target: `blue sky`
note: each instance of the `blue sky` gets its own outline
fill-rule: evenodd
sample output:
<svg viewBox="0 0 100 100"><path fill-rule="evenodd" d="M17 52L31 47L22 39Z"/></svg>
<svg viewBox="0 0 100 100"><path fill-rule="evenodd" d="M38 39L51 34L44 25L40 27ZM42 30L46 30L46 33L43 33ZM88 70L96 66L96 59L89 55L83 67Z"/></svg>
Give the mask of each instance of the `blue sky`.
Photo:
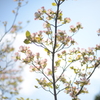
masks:
<svg viewBox="0 0 100 100"><path fill-rule="evenodd" d="M69 0L62 4L61 9L63 11L63 15L66 17L70 17L72 21L70 22L72 23L62 26L60 29L68 31L66 32L70 34L72 33L69 33L69 26L72 25L76 25L77 22L81 22L84 29L80 30L74 37L74 39L78 42L78 46L84 48L92 47L100 43L100 37L97 36L97 32L96 32L100 26L100 16L99 12L100 8L100 0L76 0L78 1L73 0ZM20 42L22 43L23 39L24 36L21 34L25 34L23 33L28 30L33 33L43 29L42 24L44 23L41 21L35 21L34 18L34 13L43 6L47 9L49 9L51 8L55 10L55 7L52 7L51 4L54 1L52 0L29 0L29 2L27 5L20 9L17 21L21 21L23 22L23 26L27 20L30 20L30 24L24 29L22 33L20 32L19 31L19 35L17 38L19 41L15 40L17 41L16 45L20 46ZM11 11L16 7L16 3L11 0L0 0L0 21L8 21L8 24L7 29L12 24L14 16ZM81 100L93 100L94 95L100 91L100 77L99 79L100 73L99 74L100 69L99 68L94 74L91 81L91 85L89 87L88 85L89 93L90 94L84 94L80 96ZM51 100L52 100L52 96L48 93L47 93L43 90L35 90L31 88L35 87L33 85L34 82L30 81L32 82L30 89L31 93L29 94L26 92L26 94L22 93L21 94L20 96L34 98L32 99L38 98L41 100L45 100L48 98ZM27 72L28 69L26 67L24 75L25 73L29 74L25 76L28 78L30 78L30 80L25 80L28 81L29 81L33 79L36 75L32 73ZM69 96L65 95L63 94L65 93L61 93L58 100L70 98ZM0 23L0 35L3 31L3 26L1 22ZM30 91L26 89L26 90L24 91ZM29 83L30 85L30 82L26 83L28 84ZM28 87L27 84L26 87ZM33 90L34 92L31 91ZM32 76L33 74L33 78Z"/></svg>

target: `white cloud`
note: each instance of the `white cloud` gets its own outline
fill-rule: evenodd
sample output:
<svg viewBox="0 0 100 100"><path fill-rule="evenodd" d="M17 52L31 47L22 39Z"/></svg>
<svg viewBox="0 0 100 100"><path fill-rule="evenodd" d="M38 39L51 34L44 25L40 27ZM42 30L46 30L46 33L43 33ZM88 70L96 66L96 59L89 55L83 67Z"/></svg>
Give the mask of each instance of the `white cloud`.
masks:
<svg viewBox="0 0 100 100"><path fill-rule="evenodd" d="M29 67L27 66L25 66L23 73L22 73L24 81L21 83L20 87L22 87L22 89L20 91L20 95L30 96L31 95L36 91L36 88L33 86L36 84L35 80L36 76L35 73L33 73L29 71Z"/></svg>
<svg viewBox="0 0 100 100"><path fill-rule="evenodd" d="M100 80L100 68L97 68L91 78L96 80Z"/></svg>

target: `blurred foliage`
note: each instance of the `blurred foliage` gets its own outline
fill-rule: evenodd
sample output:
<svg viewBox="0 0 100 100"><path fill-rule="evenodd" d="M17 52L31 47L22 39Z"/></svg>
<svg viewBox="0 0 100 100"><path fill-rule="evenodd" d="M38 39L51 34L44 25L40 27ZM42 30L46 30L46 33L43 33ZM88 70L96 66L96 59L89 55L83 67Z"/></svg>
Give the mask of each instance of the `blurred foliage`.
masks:
<svg viewBox="0 0 100 100"><path fill-rule="evenodd" d="M18 4L16 8L15 6L15 10L12 10L12 12L14 15L14 19L12 19L12 24L13 25L9 26L9 29L7 28L8 24L7 24L8 22L6 21L2 22L2 24L4 27L4 29L0 36L0 100L13 100L13 96L18 95L19 91L22 88L18 86L20 85L19 84L23 81L21 75L22 70L23 70L21 66L21 63L20 65L14 61L13 56L15 52L15 47L13 47L13 44L17 36L18 32L19 31L23 29L22 24L22 22L18 22L18 24L15 23L15 21L16 21L19 10L21 7L26 5L28 3L26 2L25 4L24 0L14 0L14 2ZM29 23L29 22L30 21L26 22Z"/></svg>
<svg viewBox="0 0 100 100"><path fill-rule="evenodd" d="M100 100L100 93L99 93L95 96L94 100Z"/></svg>
<svg viewBox="0 0 100 100"><path fill-rule="evenodd" d="M19 100L34 100L32 99L28 99L30 98L25 99L22 97L16 99ZM38 100L40 99L35 99Z"/></svg>

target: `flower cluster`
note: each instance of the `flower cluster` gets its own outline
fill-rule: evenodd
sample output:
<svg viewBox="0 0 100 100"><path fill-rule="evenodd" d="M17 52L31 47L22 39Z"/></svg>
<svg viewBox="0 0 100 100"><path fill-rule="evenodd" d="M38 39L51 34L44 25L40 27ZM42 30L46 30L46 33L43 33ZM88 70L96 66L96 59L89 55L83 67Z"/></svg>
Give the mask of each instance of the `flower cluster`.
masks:
<svg viewBox="0 0 100 100"><path fill-rule="evenodd" d="M65 83L67 83L67 81L64 75L62 75L59 81L60 81L64 84Z"/></svg>
<svg viewBox="0 0 100 100"><path fill-rule="evenodd" d="M80 22L77 22L76 26L75 28L72 24L70 27L70 32L76 33L74 32L76 32L80 29L83 29L83 27L82 27Z"/></svg>
<svg viewBox="0 0 100 100"><path fill-rule="evenodd" d="M44 32L40 31L39 32L33 33L31 35L31 41L34 42L41 43L42 39L43 39L42 34Z"/></svg>
<svg viewBox="0 0 100 100"><path fill-rule="evenodd" d="M20 60L20 54L17 52L16 52L14 57L12 57L15 61Z"/></svg>
<svg viewBox="0 0 100 100"><path fill-rule="evenodd" d="M29 49L29 47L25 46L20 46L19 48L19 52L21 52L26 53Z"/></svg>
<svg viewBox="0 0 100 100"><path fill-rule="evenodd" d="M81 63L86 64L87 62L91 62L97 59L95 58L95 50L99 50L100 47L99 47L99 45L96 45L96 47L95 48L89 48L87 50L82 48L80 49L80 48L78 48L76 49L74 48L72 50L69 50L69 55L71 55L72 56L73 55L73 58L72 58L73 60L81 60ZM74 59L73 58L74 58Z"/></svg>
<svg viewBox="0 0 100 100"><path fill-rule="evenodd" d="M46 18L47 20L51 20L54 19L55 15L55 13L52 9L48 9L46 12L47 17Z"/></svg>
<svg viewBox="0 0 100 100"><path fill-rule="evenodd" d="M74 96L79 92L79 89L75 87L71 87L70 92L70 96L75 99L78 97Z"/></svg>
<svg viewBox="0 0 100 100"><path fill-rule="evenodd" d="M36 66L31 65L30 68L30 72L39 71L41 70L41 66L40 65Z"/></svg>
<svg viewBox="0 0 100 100"><path fill-rule="evenodd" d="M28 44L33 42L34 43L42 43L42 39L43 39L42 35L43 31L41 31L34 33L30 34L30 32L28 30L26 33L26 39L24 41L25 44Z"/></svg>
<svg viewBox="0 0 100 100"><path fill-rule="evenodd" d="M75 87L77 86L71 86L67 84L67 86L65 90L65 93L69 94L72 98L72 100L80 100L76 95L79 93L80 89L80 88ZM81 91L81 93L88 93L87 89L84 87Z"/></svg>
<svg viewBox="0 0 100 100"><path fill-rule="evenodd" d="M39 12L35 12L34 17L35 15L35 20L42 20L41 14L42 16L44 12L45 14L45 8L44 7L40 7L42 8L37 11Z"/></svg>
<svg viewBox="0 0 100 100"><path fill-rule="evenodd" d="M24 46L20 46L19 48L19 52L21 52L25 54L26 56L27 57L22 59L25 64L26 62L26 64L31 62L34 58L34 54L32 54L31 49L30 51L29 47ZM15 59L14 57L15 61L17 60L21 60L20 54L18 52L16 53L15 54Z"/></svg>
<svg viewBox="0 0 100 100"><path fill-rule="evenodd" d="M23 59L23 62L27 63L26 64L31 62L34 58L34 54L31 54L33 53L29 50L27 51L26 52L26 58Z"/></svg>
<svg viewBox="0 0 100 100"><path fill-rule="evenodd" d="M35 14L35 20L41 20L45 20L45 21L48 22L46 20L52 20L54 20L56 17L56 13L58 12L55 12L51 9L46 10L44 7L40 7L42 8L40 9L36 12L35 12L34 16ZM62 16L62 14L63 16L62 11L59 10L59 11L58 15L57 20L59 23L62 22L62 24L70 23L71 19L66 17L66 18L63 19ZM44 14L47 16L46 19L44 18ZM79 25L78 24L78 26L79 26Z"/></svg>
<svg viewBox="0 0 100 100"><path fill-rule="evenodd" d="M52 72L50 68L48 68L47 71L48 71L47 74L48 76L52 75Z"/></svg>
<svg viewBox="0 0 100 100"><path fill-rule="evenodd" d="M64 18L64 22L63 20L62 24L70 23L71 21L71 19L69 18Z"/></svg>
<svg viewBox="0 0 100 100"><path fill-rule="evenodd" d="M39 84L45 89L47 87L52 88L52 83L47 81L44 77L43 79L36 79Z"/></svg>
<svg viewBox="0 0 100 100"><path fill-rule="evenodd" d="M19 52L25 53L26 54L26 58L23 59L24 62L27 63L31 62L33 60L34 56L34 54L32 54L31 49L30 51L29 47L24 46L20 46L19 48Z"/></svg>
<svg viewBox="0 0 100 100"><path fill-rule="evenodd" d="M73 99L71 100L80 100L76 95L79 91L79 89L75 87L72 87L71 90L70 95ZM81 92L82 93L83 92L84 93L88 93L87 89L85 88L83 88Z"/></svg>
<svg viewBox="0 0 100 100"><path fill-rule="evenodd" d="M3 25L6 26L7 25L7 21L3 22Z"/></svg>
<svg viewBox="0 0 100 100"><path fill-rule="evenodd" d="M65 50L60 53L62 54L59 53L57 54L58 58L63 58L63 57L67 55L65 54L67 54Z"/></svg>
<svg viewBox="0 0 100 100"><path fill-rule="evenodd" d="M40 59L39 60L40 56L36 55L35 54L36 60L34 60L34 68L35 66L34 70L35 72L35 69L39 71L39 70L43 70L47 65L47 59L42 59L44 60Z"/></svg>
<svg viewBox="0 0 100 100"><path fill-rule="evenodd" d="M100 44L97 44L95 48L96 50L100 50Z"/></svg>
<svg viewBox="0 0 100 100"><path fill-rule="evenodd" d="M10 32L13 33L14 33L20 30L21 28L22 30L22 25L21 27L22 22L18 22L18 25L13 25Z"/></svg>
<svg viewBox="0 0 100 100"><path fill-rule="evenodd" d="M80 86L89 85L90 83L89 82L90 80L85 77L81 78L79 79L81 80L74 82L74 83L78 85L80 84Z"/></svg>
<svg viewBox="0 0 100 100"><path fill-rule="evenodd" d="M24 56L26 57L22 58L21 57L20 53L16 52L18 53L15 53L14 61L15 59L15 61L20 60L24 63L26 64L30 63L31 65L30 64L30 69L31 73L33 71L39 71L44 69L47 65L47 59L40 59L41 57L40 58L40 53L33 54L29 47L25 46L20 46L19 48L19 52L21 52L26 55Z"/></svg>
<svg viewBox="0 0 100 100"><path fill-rule="evenodd" d="M50 24L48 23L44 23L43 26L45 28L50 28Z"/></svg>
<svg viewBox="0 0 100 100"><path fill-rule="evenodd" d="M0 71L0 80L1 82L0 82L0 85L2 85L3 87L1 87L2 90L7 92L6 93L4 92L4 94L3 95L5 95L7 93L7 94L12 95L13 94L14 95L14 94L17 94L19 89L21 88L18 86L20 82L24 81L22 80L22 77L20 75L18 75L19 72L21 72L21 69L18 69L17 70L12 68L12 66L11 69L10 68L6 68L6 70L2 70L2 71ZM3 92L0 90L1 93ZM0 96L1 97L1 96ZM3 96L4 97L4 96ZM4 98L3 98L4 99Z"/></svg>
<svg viewBox="0 0 100 100"><path fill-rule="evenodd" d="M57 37L57 40L61 43L68 46L69 44L73 44L76 43L74 39L72 39L72 37L67 35L65 31L58 30L57 35L56 33Z"/></svg>

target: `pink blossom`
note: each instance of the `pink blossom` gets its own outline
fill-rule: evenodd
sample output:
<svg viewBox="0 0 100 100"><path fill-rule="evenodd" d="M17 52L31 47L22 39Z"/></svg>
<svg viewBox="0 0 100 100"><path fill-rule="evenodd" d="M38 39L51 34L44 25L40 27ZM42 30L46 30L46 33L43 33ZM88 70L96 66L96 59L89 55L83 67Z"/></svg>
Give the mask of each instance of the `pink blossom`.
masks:
<svg viewBox="0 0 100 100"><path fill-rule="evenodd" d="M88 51L91 52L93 51L93 48L88 47Z"/></svg>
<svg viewBox="0 0 100 100"><path fill-rule="evenodd" d="M39 58L40 54L41 53L36 53L36 57L37 55Z"/></svg>
<svg viewBox="0 0 100 100"><path fill-rule="evenodd" d="M44 62L47 62L47 59L44 59Z"/></svg>
<svg viewBox="0 0 100 100"><path fill-rule="evenodd" d="M92 57L89 57L88 60L91 61L95 58Z"/></svg>
<svg viewBox="0 0 100 100"><path fill-rule="evenodd" d="M26 53L26 55L29 55L27 54L32 55L32 51L31 50L27 50Z"/></svg>
<svg viewBox="0 0 100 100"><path fill-rule="evenodd" d="M17 52L14 54L17 56L19 56L19 53Z"/></svg>
<svg viewBox="0 0 100 100"><path fill-rule="evenodd" d="M71 19L69 18L65 18L64 21L68 23L70 23Z"/></svg>
<svg viewBox="0 0 100 100"><path fill-rule="evenodd" d="M89 82L90 80L84 77L85 78L80 78L80 82L82 82L88 84L89 84Z"/></svg>
<svg viewBox="0 0 100 100"><path fill-rule="evenodd" d="M43 27L46 28L47 23L43 23Z"/></svg>
<svg viewBox="0 0 100 100"><path fill-rule="evenodd" d="M23 46L20 46L19 48L19 52L22 52L23 50Z"/></svg>
<svg viewBox="0 0 100 100"><path fill-rule="evenodd" d="M100 57L98 57L98 60L100 60Z"/></svg>
<svg viewBox="0 0 100 100"><path fill-rule="evenodd" d="M30 68L30 72L32 72L32 69L35 67L31 65L29 68Z"/></svg>
<svg viewBox="0 0 100 100"><path fill-rule="evenodd" d="M43 9L44 9L44 7L44 6L40 8Z"/></svg>
<svg viewBox="0 0 100 100"><path fill-rule="evenodd" d="M42 34L42 31L39 31L38 34Z"/></svg>
<svg viewBox="0 0 100 100"><path fill-rule="evenodd" d="M36 12L35 11L34 17L35 15L35 20L39 18L41 15L40 13Z"/></svg>
<svg viewBox="0 0 100 100"><path fill-rule="evenodd" d="M49 13L53 10L49 9L47 11L48 14L51 14Z"/></svg>
<svg viewBox="0 0 100 100"><path fill-rule="evenodd" d="M72 37L70 36L67 37L68 40L72 41Z"/></svg>
<svg viewBox="0 0 100 100"><path fill-rule="evenodd" d="M23 46L23 49L25 52L28 48L29 47Z"/></svg>
<svg viewBox="0 0 100 100"><path fill-rule="evenodd" d="M22 22L18 22L18 24L22 24Z"/></svg>
<svg viewBox="0 0 100 100"><path fill-rule="evenodd" d="M35 37L36 35L36 33L32 33L31 36L31 37Z"/></svg>
<svg viewBox="0 0 100 100"><path fill-rule="evenodd" d="M41 9L38 9L38 13L43 13L44 9L45 11L44 7L41 7Z"/></svg>
<svg viewBox="0 0 100 100"><path fill-rule="evenodd" d="M20 55L17 51L15 54L15 56L12 56L12 59L16 60L14 61L20 60Z"/></svg>
<svg viewBox="0 0 100 100"><path fill-rule="evenodd" d="M76 28L72 25L69 27L72 29Z"/></svg>
<svg viewBox="0 0 100 100"><path fill-rule="evenodd" d="M51 69L49 68L46 70L51 71Z"/></svg>
<svg viewBox="0 0 100 100"><path fill-rule="evenodd" d="M100 29L99 30L98 28L97 33L100 33Z"/></svg>
<svg viewBox="0 0 100 100"><path fill-rule="evenodd" d="M82 48L81 47L81 52L86 52L86 49Z"/></svg>
<svg viewBox="0 0 100 100"><path fill-rule="evenodd" d="M75 23L78 25L81 25L81 23L79 22Z"/></svg>
<svg viewBox="0 0 100 100"><path fill-rule="evenodd" d="M38 12L41 13L42 13L42 9L38 9Z"/></svg>
<svg viewBox="0 0 100 100"><path fill-rule="evenodd" d="M62 54L66 54L66 53L65 49L63 52L62 50Z"/></svg>

